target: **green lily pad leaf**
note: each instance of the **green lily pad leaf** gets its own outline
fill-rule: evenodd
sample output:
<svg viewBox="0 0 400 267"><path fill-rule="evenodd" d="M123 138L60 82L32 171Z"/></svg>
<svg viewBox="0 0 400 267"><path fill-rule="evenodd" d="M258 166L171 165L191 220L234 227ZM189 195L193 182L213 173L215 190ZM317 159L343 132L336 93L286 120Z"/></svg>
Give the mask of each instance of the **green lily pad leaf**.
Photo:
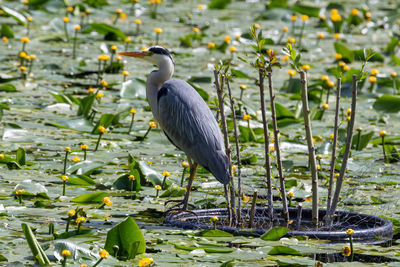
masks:
<svg viewBox="0 0 400 267"><path fill-rule="evenodd" d="M90 192L92 193L88 193L80 195L70 200L73 202L80 203L102 203L104 198L108 196L108 193L104 192Z"/></svg>
<svg viewBox="0 0 400 267"><path fill-rule="evenodd" d="M357 133L354 134L352 144L352 148L357 150L360 151L366 147L374 134L372 131L371 131L364 134L361 134L360 139L359 136Z"/></svg>
<svg viewBox="0 0 400 267"><path fill-rule="evenodd" d="M203 246L197 247L186 246L184 245L174 244L174 247L177 249L188 251L192 251L198 249L203 249L205 252L210 253L231 253L235 250L228 248L219 248L201 247Z"/></svg>
<svg viewBox="0 0 400 267"><path fill-rule="evenodd" d="M69 94L65 94L57 92L51 92L50 94L55 98L57 102L61 103L65 103L70 105L74 104L78 104L78 106L81 102L80 100ZM81 115L83 114L79 114L77 115Z"/></svg>
<svg viewBox="0 0 400 267"><path fill-rule="evenodd" d="M289 232L289 229L285 227L281 227L277 226L276 227L272 227L269 231L265 233L260 237L262 240L269 241L276 241L278 240Z"/></svg>
<svg viewBox="0 0 400 267"><path fill-rule="evenodd" d="M7 262L8 260L6 257L1 254L0 255L0 262Z"/></svg>
<svg viewBox="0 0 400 267"><path fill-rule="evenodd" d="M306 15L310 16L311 17L319 17L320 9L317 7L308 5L300 4L297 1L296 3L293 7L293 11L296 12Z"/></svg>
<svg viewBox="0 0 400 267"><path fill-rule="evenodd" d="M276 102L275 101L276 116L277 120L283 119L286 118L290 118L295 119L295 115L289 110L284 106Z"/></svg>
<svg viewBox="0 0 400 267"><path fill-rule="evenodd" d="M115 27L111 26L107 24L99 23L93 23L89 25L91 26L84 32L93 31L95 31L106 36L111 34L117 37L117 39L124 40L126 39L126 36L122 31Z"/></svg>
<svg viewBox="0 0 400 267"><path fill-rule="evenodd" d="M133 218L127 217L126 219L116 225L108 231L105 245L105 249L112 255L115 255L114 246L118 246L119 248L116 257L119 259L123 259L127 260L135 258L136 254L140 254L145 253L146 249L146 242L144 238L143 234L140 229L137 225Z"/></svg>
<svg viewBox="0 0 400 267"><path fill-rule="evenodd" d="M192 77L186 82L191 83L206 83L208 84L212 82L211 77L207 76L203 76L199 77L193 76L195 77Z"/></svg>
<svg viewBox="0 0 400 267"><path fill-rule="evenodd" d="M230 233L217 229L212 229L208 230L205 230L201 232L200 231L200 236L207 237L230 237L234 236Z"/></svg>
<svg viewBox="0 0 400 267"><path fill-rule="evenodd" d="M231 69L231 73L233 77L234 76L238 78L252 79L252 77L251 77L245 73L239 70Z"/></svg>
<svg viewBox="0 0 400 267"><path fill-rule="evenodd" d="M77 114L79 116L84 116L86 119L89 116L95 99L95 95L94 94L90 94L82 99L80 102L79 107Z"/></svg>
<svg viewBox="0 0 400 267"><path fill-rule="evenodd" d="M227 261L220 265L220 267L234 267L235 265L235 259L233 259L228 261Z"/></svg>
<svg viewBox="0 0 400 267"><path fill-rule="evenodd" d="M31 228L27 224L23 223L22 222L21 226L23 230L24 234L32 253L34 258L39 264L39 265L44 266L50 265L50 262L47 256L34 235Z"/></svg>
<svg viewBox="0 0 400 267"><path fill-rule="evenodd" d="M388 95L383 95L377 99L373 105L374 109L385 112L394 113L399 112L400 110L400 96Z"/></svg>
<svg viewBox="0 0 400 267"><path fill-rule="evenodd" d="M258 161L258 159L256 155L252 155L249 157L245 157L241 159L241 164L246 165L256 164Z"/></svg>
<svg viewBox="0 0 400 267"><path fill-rule="evenodd" d="M209 3L208 8L211 9L223 9L232 2L230 1L232 0L213 0Z"/></svg>
<svg viewBox="0 0 400 267"><path fill-rule="evenodd" d="M289 189L293 187L296 187L298 185L298 181L295 179L286 179L285 182L285 188Z"/></svg>
<svg viewBox="0 0 400 267"><path fill-rule="evenodd" d="M284 246L276 246L269 250L268 255L289 255L298 256L302 256L301 252L300 252L297 250L290 247Z"/></svg>
<svg viewBox="0 0 400 267"><path fill-rule="evenodd" d="M144 80L138 79L135 78L122 83L121 91L120 92L120 98L137 99L145 99L146 97L146 84Z"/></svg>
<svg viewBox="0 0 400 267"><path fill-rule="evenodd" d="M279 266L302 267L315 266L315 261L311 259L298 257L292 258L288 258L284 257L286 258L279 258L277 261L277 262Z"/></svg>
<svg viewBox="0 0 400 267"><path fill-rule="evenodd" d="M133 190L137 192L139 192L141 189L140 176L139 172L135 169L133 170L132 170L130 174L126 174L122 176L121 176L113 183L113 187L119 190L125 190L129 191ZM135 176L135 180L131 181L129 179L129 175L131 174Z"/></svg>
<svg viewBox="0 0 400 267"><path fill-rule="evenodd" d="M21 166L25 165L26 163L26 152L23 148L19 147L17 150L16 155L16 162Z"/></svg>
<svg viewBox="0 0 400 267"><path fill-rule="evenodd" d="M185 189L181 187L176 186L174 187L170 187L165 191L161 195L160 197L162 198L167 197L180 197L185 195Z"/></svg>
<svg viewBox="0 0 400 267"><path fill-rule="evenodd" d="M42 196L47 196L47 198L49 198L47 195L48 191L43 185L39 183L35 183L28 179L26 180L25 180L15 186L14 191L24 189L26 193L31 193L29 194L37 195L42 194Z"/></svg>
<svg viewBox="0 0 400 267"><path fill-rule="evenodd" d="M342 56L342 60L347 63L350 63L354 61L354 59L355 55L354 55L353 51L346 47L343 43L336 42L335 41L334 46L336 53L341 54Z"/></svg>
<svg viewBox="0 0 400 267"><path fill-rule="evenodd" d="M9 38L13 38L14 36L14 34L10 27L6 24L2 24L0 31L0 33L1 35L6 37Z"/></svg>
<svg viewBox="0 0 400 267"><path fill-rule="evenodd" d="M5 84L0 86L0 91L7 92L17 92L17 91L16 87L12 84Z"/></svg>
<svg viewBox="0 0 400 267"><path fill-rule="evenodd" d="M92 229L80 229L79 233L78 234L77 230L74 230L62 233L61 234L55 233L54 236L55 239L69 239L67 238L78 236L76 237L88 236L93 235L96 231Z"/></svg>
<svg viewBox="0 0 400 267"><path fill-rule="evenodd" d="M45 122L44 125L49 126L60 128L73 129L80 131L89 132L92 130L93 126L91 123L91 122L86 119L82 118L77 118L79 119L68 119L62 120L55 122Z"/></svg>
<svg viewBox="0 0 400 267"><path fill-rule="evenodd" d="M114 114L102 114L102 115L99 120L94 127L92 131L92 134L99 134L100 132L98 128L100 126L102 126L106 128L111 124L115 116Z"/></svg>
<svg viewBox="0 0 400 267"><path fill-rule="evenodd" d="M19 24L24 25L28 22L27 21L24 15L18 12L3 5L2 6L1 4L0 9L2 9L4 13L14 18Z"/></svg>
<svg viewBox="0 0 400 267"><path fill-rule="evenodd" d="M146 163L142 161L139 162L140 168L145 177L149 182L153 184L153 186L158 185L162 186L163 179L164 177L159 173L149 167L148 167L147 163ZM165 183L164 188L167 189L171 186L171 182L168 178Z"/></svg>
<svg viewBox="0 0 400 267"><path fill-rule="evenodd" d="M67 173L75 173L78 175L89 175L96 170L103 166L105 164L102 162L95 161L91 161L85 160L87 161L82 161L68 167L67 169Z"/></svg>
<svg viewBox="0 0 400 267"><path fill-rule="evenodd" d="M84 0L81 2L85 3L94 8L100 8L104 6L109 5L108 1L106 0Z"/></svg>
<svg viewBox="0 0 400 267"><path fill-rule="evenodd" d="M63 240L55 240L54 243L54 256L59 260L63 259L63 257L60 253L64 250L69 250L71 253L70 259L72 259L76 261L82 258L96 260L98 256L88 249L79 246L69 241Z"/></svg>
<svg viewBox="0 0 400 267"><path fill-rule="evenodd" d="M69 177L68 182L72 185L96 185L96 183L93 179L86 175L80 175L77 177Z"/></svg>

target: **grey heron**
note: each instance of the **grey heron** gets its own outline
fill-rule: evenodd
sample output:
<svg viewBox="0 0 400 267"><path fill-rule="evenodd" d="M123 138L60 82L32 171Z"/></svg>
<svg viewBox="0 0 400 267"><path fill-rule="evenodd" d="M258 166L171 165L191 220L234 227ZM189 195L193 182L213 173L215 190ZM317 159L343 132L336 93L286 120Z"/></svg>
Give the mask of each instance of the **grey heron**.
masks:
<svg viewBox="0 0 400 267"><path fill-rule="evenodd" d="M174 62L170 53L167 49L159 46L154 46L145 51L133 52L121 52L120 55L128 56L143 59L152 63L158 66L158 70L153 70L148 76L146 84L146 94L153 116L171 143L181 150L186 153L190 167L190 174L187 189L183 201L183 210L187 210L189 195L198 165L199 164L213 174L218 181L225 185L230 181L229 161L224 148L223 136L218 124L209 107L195 89L186 82L179 79L172 79L174 68Z"/></svg>

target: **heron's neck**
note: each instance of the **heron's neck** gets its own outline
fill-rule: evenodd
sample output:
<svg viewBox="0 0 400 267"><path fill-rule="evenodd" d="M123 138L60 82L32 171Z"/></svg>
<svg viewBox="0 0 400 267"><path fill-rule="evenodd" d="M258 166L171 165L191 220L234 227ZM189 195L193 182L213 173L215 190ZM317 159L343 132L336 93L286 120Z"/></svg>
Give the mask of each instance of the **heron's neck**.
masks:
<svg viewBox="0 0 400 267"><path fill-rule="evenodd" d="M174 71L174 66L172 60L168 59L167 60L163 60L158 64L160 69L152 71L149 75L147 79L146 86L146 95L152 111L154 118L158 121L157 99L157 95L159 90L165 82L169 80L172 76Z"/></svg>
<svg viewBox="0 0 400 267"><path fill-rule="evenodd" d="M158 91L164 83L172 77L174 70L174 66L171 60L167 59L169 60L164 60L160 62L159 63L159 69L151 72L148 77L147 80L147 85L148 89L152 89L153 90Z"/></svg>

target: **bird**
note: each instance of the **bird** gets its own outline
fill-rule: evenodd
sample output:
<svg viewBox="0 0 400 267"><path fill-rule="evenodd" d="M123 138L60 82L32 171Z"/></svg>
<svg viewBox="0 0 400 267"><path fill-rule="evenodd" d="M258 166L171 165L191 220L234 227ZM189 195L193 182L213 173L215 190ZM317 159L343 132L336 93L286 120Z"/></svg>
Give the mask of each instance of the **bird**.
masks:
<svg viewBox="0 0 400 267"><path fill-rule="evenodd" d="M184 152L187 156L190 169L190 175L184 198L182 202L182 210L187 210L190 191L193 183L198 165L209 171L220 183L224 185L228 184L231 179L230 170L230 160L225 152L222 132L212 112L207 104L194 88L186 82L180 79L172 78L174 71L175 63L170 52L166 48L159 46L154 46L144 51L126 52L120 52L119 55L137 58L147 61L157 66L158 69L151 71L146 82L146 96L150 106L153 116L168 139L173 145Z"/></svg>

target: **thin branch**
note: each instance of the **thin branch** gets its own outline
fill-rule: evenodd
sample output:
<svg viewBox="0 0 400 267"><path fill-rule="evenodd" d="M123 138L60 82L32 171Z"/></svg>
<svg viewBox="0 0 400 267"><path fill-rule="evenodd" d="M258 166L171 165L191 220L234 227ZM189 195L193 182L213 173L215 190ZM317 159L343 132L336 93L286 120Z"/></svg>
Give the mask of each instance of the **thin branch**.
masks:
<svg viewBox="0 0 400 267"><path fill-rule="evenodd" d="M352 143L353 136L353 132L355 121L356 110L357 94L357 87L358 83L357 76L353 74L352 87L352 93L351 114L350 121L348 127L345 151L343 157L342 163L339 176L336 183L335 192L330 209L328 212L328 221L332 222L331 221L332 216L336 211L339 200L340 193L349 157Z"/></svg>
<svg viewBox="0 0 400 267"><path fill-rule="evenodd" d="M249 228L253 228L254 226L254 220L256 204L258 192L257 190L254 190L253 194L253 198L250 212L249 224Z"/></svg>
<svg viewBox="0 0 400 267"><path fill-rule="evenodd" d="M235 197L234 182L232 174L231 162L230 153L230 148L229 143L227 126L225 112L224 108L223 91L223 87L225 79L225 76L221 75L217 70L214 70L215 84L217 91L218 100L219 104L219 108L221 119L222 129L224 140L226 154L228 158L229 162L230 185L230 198L231 196L230 203L231 203L230 207L232 216L231 221L235 226L237 222L237 218L235 215L235 209L234 211L235 203ZM220 83L219 77L222 79Z"/></svg>
<svg viewBox="0 0 400 267"><path fill-rule="evenodd" d="M310 112L308 103L307 80L305 71L300 71L301 81L302 98L303 106L303 112L305 128L309 155L310 168L311 172L312 186L312 221L314 226L318 226L319 217L318 204L318 178L317 167L315 153L315 149L312 138L312 134L310 118Z"/></svg>
<svg viewBox="0 0 400 267"><path fill-rule="evenodd" d="M268 215L271 221L273 220L273 199L272 190L271 171L269 145L269 140L268 123L266 117L265 101L264 90L264 74L263 69L260 68L259 71L259 84L258 84L260 91L261 113L262 115L264 134L264 138L265 158L265 162L266 176L265 181L267 185L268 210Z"/></svg>
<svg viewBox="0 0 400 267"><path fill-rule="evenodd" d="M274 131L273 130L274 135L274 139L276 155L277 164L280 183L280 190L282 198L283 212L283 216L287 224L289 221L289 215L287 201L286 197L285 182L285 178L283 174L279 142L279 130L277 124L275 105L275 96L273 91L272 80L272 73L268 71L267 75L269 88L270 101L271 113L272 122Z"/></svg>
<svg viewBox="0 0 400 267"><path fill-rule="evenodd" d="M241 197L242 193L241 182L241 164L240 151L238 137L238 129L237 124L236 115L234 107L234 102L230 86L229 79L226 79L226 83L228 91L229 98L230 100L230 104L232 115L234 130L235 144L236 148L237 166L237 178L238 182L237 186L238 190L238 201L237 208L238 224L240 224L241 220Z"/></svg>
<svg viewBox="0 0 400 267"><path fill-rule="evenodd" d="M336 106L335 110L334 131L334 135L332 143L332 151L330 169L329 187L328 191L327 204L327 211L329 211L331 207L332 194L333 188L333 184L335 172L336 153L337 145L338 132L339 124L338 126L339 116L340 103L341 87L341 78L338 78L337 83L337 87Z"/></svg>

